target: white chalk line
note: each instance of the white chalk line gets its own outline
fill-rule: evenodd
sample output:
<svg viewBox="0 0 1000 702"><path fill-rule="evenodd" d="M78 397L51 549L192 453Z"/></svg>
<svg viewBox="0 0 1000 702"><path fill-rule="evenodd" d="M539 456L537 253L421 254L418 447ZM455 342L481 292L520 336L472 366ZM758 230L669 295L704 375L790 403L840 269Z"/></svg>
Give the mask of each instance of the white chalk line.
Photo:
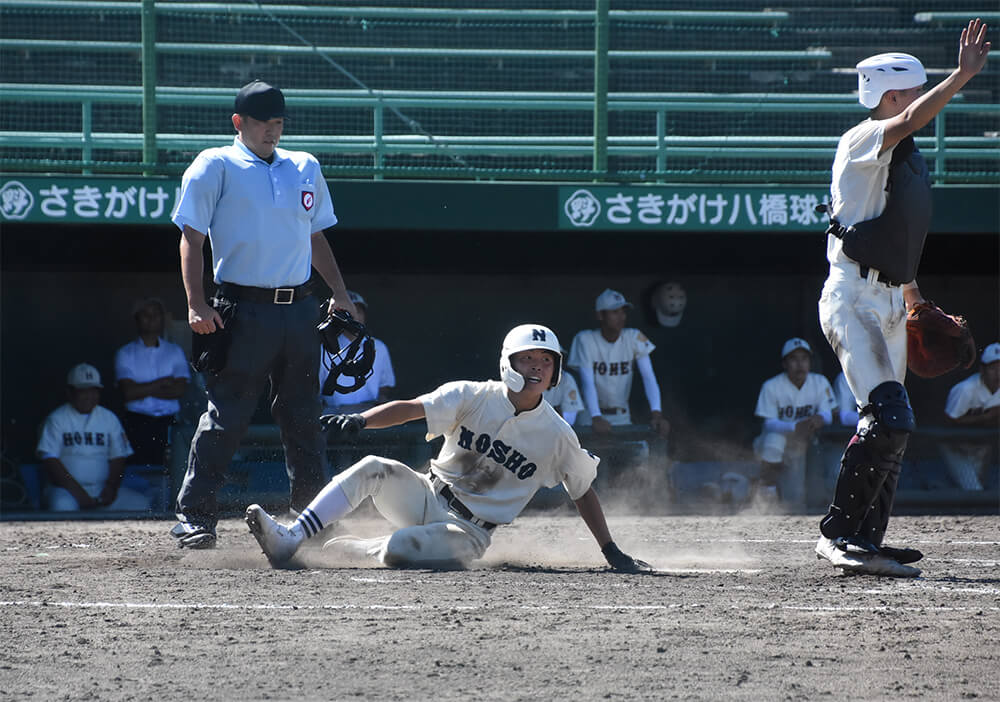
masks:
<svg viewBox="0 0 1000 702"><path fill-rule="evenodd" d="M818 536L810 538L798 539L758 538L686 538L681 541L684 543L721 543L744 544L815 544L818 538ZM961 545L984 546L1000 546L1000 541L972 541L950 540L906 539L906 542L927 545ZM649 540L660 542L674 542L678 541L668 536L650 538ZM890 539L887 544L893 545Z"/></svg>
<svg viewBox="0 0 1000 702"><path fill-rule="evenodd" d="M1000 588L990 587L971 587L945 584L934 582L928 582L919 580L913 581L912 580L907 583L909 587L918 588L924 590L942 592L950 594L969 594L993 596L1000 595ZM901 591L897 589L871 588L866 588L862 591L864 594L877 595L900 595ZM922 606L915 602L912 607L917 607Z"/></svg>
<svg viewBox="0 0 1000 702"><path fill-rule="evenodd" d="M465 584L465 581L457 580L429 579L401 577L350 576L350 581L366 584L385 584L398 585L402 584L417 585L431 584L442 585L456 585ZM739 575L757 575L763 573L764 569L726 568L692 568L656 568L654 573L661 574L716 574Z"/></svg>
<svg viewBox="0 0 1000 702"><path fill-rule="evenodd" d="M769 544L814 545L818 537L811 537L802 539L780 538L686 538L679 540L666 536L643 539L647 541L673 544L680 543L739 544ZM1000 546L1000 541L906 539L907 543L935 546ZM31 550L40 548L45 550L54 551L64 548L83 549L94 548L93 544L76 544L48 545L30 547L10 546L4 547L5 551ZM589 537L580 537L579 541L589 541Z"/></svg>
<svg viewBox="0 0 1000 702"><path fill-rule="evenodd" d="M440 606L415 604L411 605L386 605L378 604L362 605L349 603L312 605L278 604L259 603L254 604L205 603L103 602L84 602L17 600L13 601L0 601L0 607L51 607L73 609L217 610L236 611L315 611L338 610L387 611L438 611L445 609L452 611L487 611L493 609L515 609L523 611L563 612L577 610L610 612L656 611L709 608L714 609L728 609L744 611L751 609L820 613L904 611L913 612L914 605L899 606L879 605L864 606L856 605L791 605L777 602L732 604L727 607L720 607L715 603L674 603L659 605L593 605L537 604L515 605L511 607L470 605L456 605ZM933 606L925 608L935 612L1000 611L1000 607Z"/></svg>
<svg viewBox="0 0 1000 702"><path fill-rule="evenodd" d="M972 587L961 584L952 584L933 580L904 578L897 581L898 587L892 589L871 587L861 590L866 594L885 594L900 595L903 587L916 587L921 589L952 593L991 595L1000 595L1000 587ZM461 581L445 581L403 577L380 577L350 576L350 581L364 584L407 585L419 586L427 584L462 585ZM702 574L706 573L711 574L719 573L730 574L760 574L763 570L721 569L657 569L656 573L680 574L697 573Z"/></svg>

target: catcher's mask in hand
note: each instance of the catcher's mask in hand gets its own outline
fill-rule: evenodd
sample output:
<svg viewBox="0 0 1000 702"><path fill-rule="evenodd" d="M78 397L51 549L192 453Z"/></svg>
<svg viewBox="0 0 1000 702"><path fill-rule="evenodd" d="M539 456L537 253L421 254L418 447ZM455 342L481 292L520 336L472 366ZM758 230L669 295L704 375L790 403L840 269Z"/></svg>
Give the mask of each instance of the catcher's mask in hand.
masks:
<svg viewBox="0 0 1000 702"><path fill-rule="evenodd" d="M329 374L322 387L322 395L332 395L335 391L346 394L360 389L371 375L375 356L374 340L367 332L366 326L354 318L345 310L334 310L319 324L318 329L324 349L323 358L324 365L329 369ZM340 348L339 338L342 333L355 338L343 348ZM341 375L353 378L353 384L343 385L337 381Z"/></svg>

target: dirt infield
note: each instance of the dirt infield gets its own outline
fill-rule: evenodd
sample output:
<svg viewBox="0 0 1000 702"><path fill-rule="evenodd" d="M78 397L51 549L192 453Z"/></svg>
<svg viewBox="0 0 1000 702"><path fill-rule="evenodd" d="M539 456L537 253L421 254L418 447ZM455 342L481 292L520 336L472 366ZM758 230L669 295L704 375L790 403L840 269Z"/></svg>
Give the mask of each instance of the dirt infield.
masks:
<svg viewBox="0 0 1000 702"><path fill-rule="evenodd" d="M605 572L600 554L579 518L562 512L552 515L523 515L515 525L499 530L485 561L469 571L397 571L338 562L331 552L309 547L295 570L271 571L240 520L221 523L219 549L182 553L167 538L168 522L9 522L0 524L0 549L3 557L0 632L6 644L0 665L0 691L10 700L343 700L840 699L1000 699L1000 517L898 517L891 523L891 541L924 549L923 577L909 580L839 575L812 556L818 517L623 517L609 519L619 545L660 569L655 575L629 576ZM342 524L339 532L370 533L378 526L366 519Z"/></svg>

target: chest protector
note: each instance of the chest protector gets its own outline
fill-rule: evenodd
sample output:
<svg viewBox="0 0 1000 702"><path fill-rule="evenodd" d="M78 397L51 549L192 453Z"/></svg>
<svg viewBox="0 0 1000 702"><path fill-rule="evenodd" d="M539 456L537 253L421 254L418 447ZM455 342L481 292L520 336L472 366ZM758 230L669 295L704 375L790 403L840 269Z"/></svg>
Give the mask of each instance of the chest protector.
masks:
<svg viewBox="0 0 1000 702"><path fill-rule="evenodd" d="M892 154L886 188L888 192L886 207L879 216L845 228L833 219L828 232L842 239L844 254L868 267L877 269L895 283L907 283L915 279L932 214L929 173L925 160L910 136L898 143Z"/></svg>

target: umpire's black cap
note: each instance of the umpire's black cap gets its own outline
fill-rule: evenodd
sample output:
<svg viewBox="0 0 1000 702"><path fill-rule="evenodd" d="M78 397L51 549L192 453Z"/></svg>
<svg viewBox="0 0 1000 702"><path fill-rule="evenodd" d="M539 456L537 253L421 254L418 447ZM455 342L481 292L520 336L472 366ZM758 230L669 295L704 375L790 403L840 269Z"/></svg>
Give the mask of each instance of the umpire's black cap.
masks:
<svg viewBox="0 0 1000 702"><path fill-rule="evenodd" d="M267 83L258 80L254 80L241 88L235 99L234 110L237 114L248 115L256 120L263 121L285 116L285 100L281 91Z"/></svg>

